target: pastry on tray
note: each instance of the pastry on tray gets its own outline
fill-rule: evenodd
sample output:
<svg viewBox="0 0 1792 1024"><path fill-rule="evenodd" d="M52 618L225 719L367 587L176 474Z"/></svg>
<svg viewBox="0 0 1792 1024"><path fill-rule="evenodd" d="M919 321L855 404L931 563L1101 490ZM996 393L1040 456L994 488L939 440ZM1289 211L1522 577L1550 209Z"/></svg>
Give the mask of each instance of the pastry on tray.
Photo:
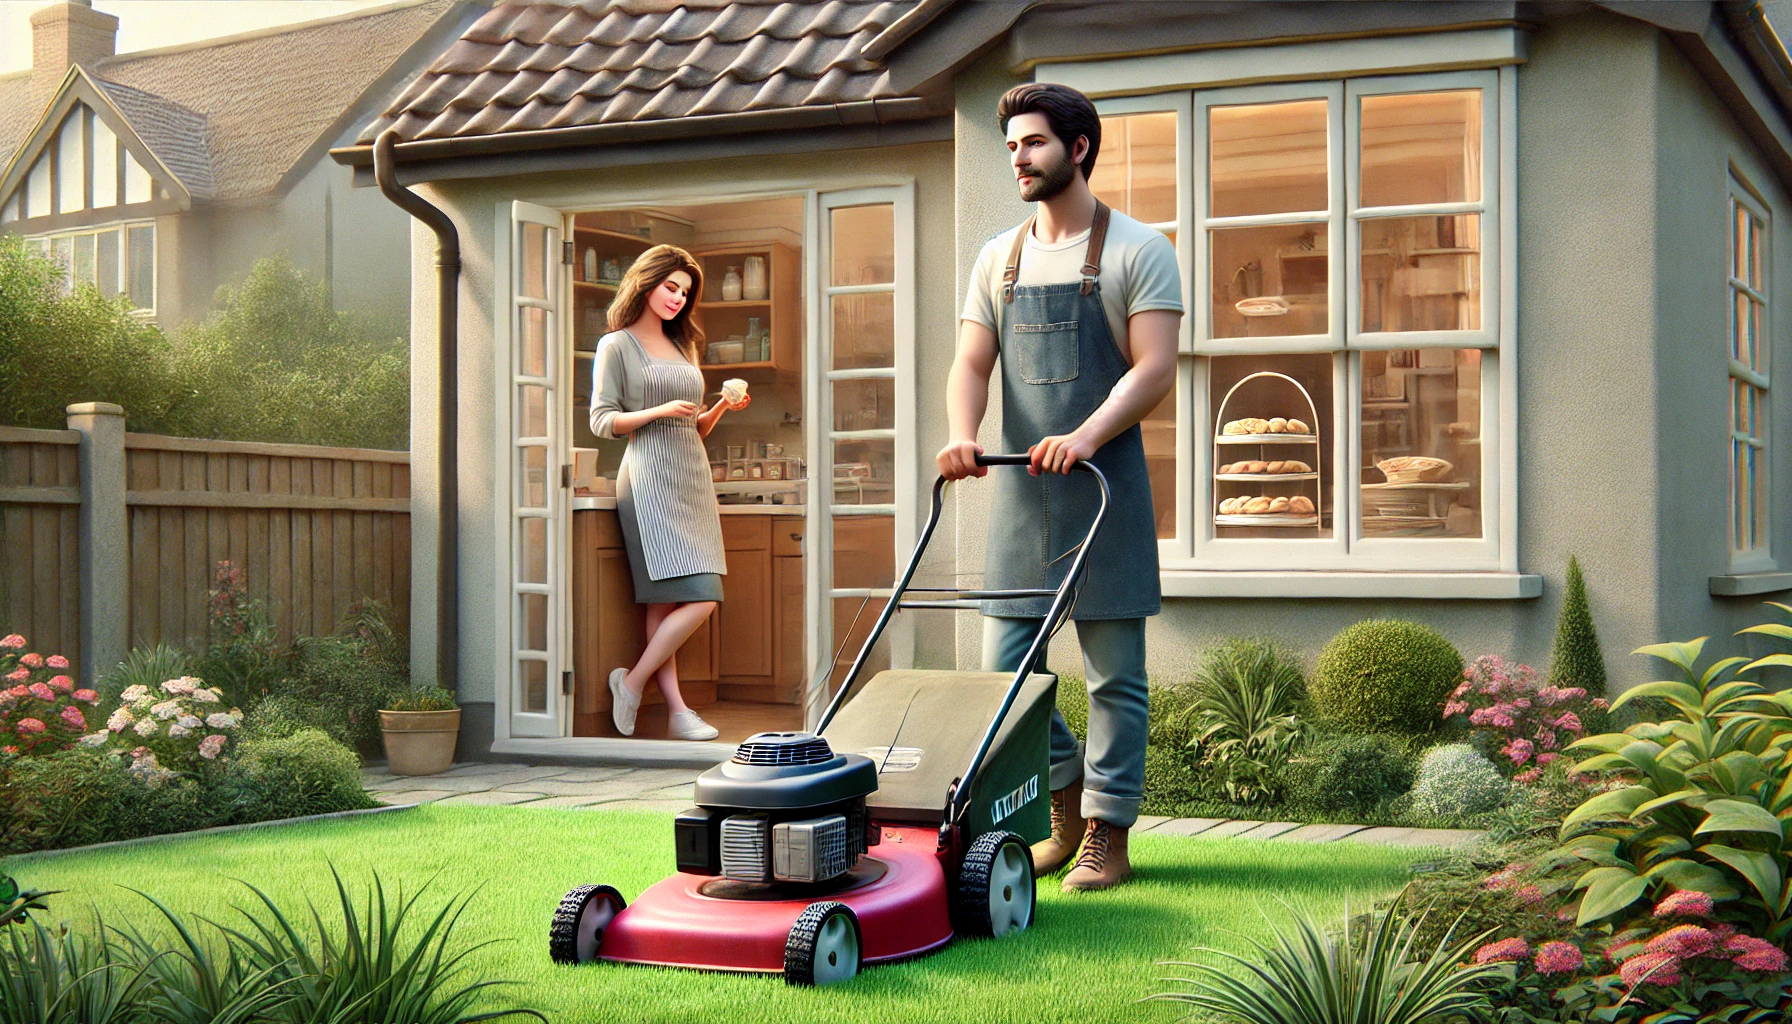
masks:
<svg viewBox="0 0 1792 1024"><path fill-rule="evenodd" d="M1271 499L1269 507L1266 511L1271 514L1285 513L1290 510L1290 498L1279 496Z"/></svg>
<svg viewBox="0 0 1792 1024"><path fill-rule="evenodd" d="M1312 500L1305 495L1290 497L1287 511L1291 514L1296 515L1309 516L1314 514L1315 508Z"/></svg>
<svg viewBox="0 0 1792 1024"><path fill-rule="evenodd" d="M1268 513L1273 500L1265 496L1251 497L1243 506L1241 510L1244 514L1255 515Z"/></svg>
<svg viewBox="0 0 1792 1024"><path fill-rule="evenodd" d="M1439 482L1447 478L1453 468L1453 464L1446 460L1421 456L1401 456L1380 461L1376 465L1386 476L1389 483Z"/></svg>

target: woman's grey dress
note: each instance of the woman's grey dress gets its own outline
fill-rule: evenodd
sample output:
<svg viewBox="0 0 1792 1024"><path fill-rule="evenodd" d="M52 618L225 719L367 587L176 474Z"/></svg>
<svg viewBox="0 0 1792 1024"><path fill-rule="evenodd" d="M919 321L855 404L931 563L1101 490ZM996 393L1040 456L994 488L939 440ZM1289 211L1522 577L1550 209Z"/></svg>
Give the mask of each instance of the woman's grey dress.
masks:
<svg viewBox="0 0 1792 1024"><path fill-rule="evenodd" d="M676 603L723 600L720 575L726 572L722 534L708 459L695 420L664 416L631 432L617 480L617 513L633 577L636 603ZM673 400L701 404L705 388L701 370L684 359L659 359L650 354L626 329L601 338L593 368L592 431L600 437L615 438L612 423L616 413L641 411Z"/></svg>

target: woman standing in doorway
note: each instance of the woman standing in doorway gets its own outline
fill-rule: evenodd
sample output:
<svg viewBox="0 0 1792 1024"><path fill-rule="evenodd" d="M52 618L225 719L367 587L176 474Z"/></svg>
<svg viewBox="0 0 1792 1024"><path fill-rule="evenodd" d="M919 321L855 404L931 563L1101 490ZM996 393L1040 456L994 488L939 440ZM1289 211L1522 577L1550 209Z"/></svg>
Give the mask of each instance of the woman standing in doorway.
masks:
<svg viewBox="0 0 1792 1024"><path fill-rule="evenodd" d="M647 605L645 649L634 667L616 667L608 678L614 723L623 736L633 735L639 702L649 681L657 681L670 712L669 735L675 739L710 740L719 733L686 705L680 692L674 655L688 637L712 614L723 595L720 577L726 570L720 519L703 441L726 409L745 408L750 398L701 408L705 388L697 353L704 334L691 315L702 289L702 270L688 251L660 244L647 250L629 268L608 311L609 334L600 339L595 360L590 425L596 437L629 439L617 481L617 513L633 577L636 602Z"/></svg>

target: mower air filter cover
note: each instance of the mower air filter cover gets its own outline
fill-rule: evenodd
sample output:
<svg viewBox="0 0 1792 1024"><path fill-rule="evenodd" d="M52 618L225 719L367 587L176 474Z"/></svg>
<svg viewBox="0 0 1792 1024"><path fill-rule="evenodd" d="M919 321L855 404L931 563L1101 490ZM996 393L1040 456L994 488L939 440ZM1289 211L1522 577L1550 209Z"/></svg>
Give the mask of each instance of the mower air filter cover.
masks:
<svg viewBox="0 0 1792 1024"><path fill-rule="evenodd" d="M809 733L759 733L742 742L734 758L704 772L695 782L695 804L706 807L759 810L801 809L862 798L877 790L877 766L866 755L834 753L825 740Z"/></svg>

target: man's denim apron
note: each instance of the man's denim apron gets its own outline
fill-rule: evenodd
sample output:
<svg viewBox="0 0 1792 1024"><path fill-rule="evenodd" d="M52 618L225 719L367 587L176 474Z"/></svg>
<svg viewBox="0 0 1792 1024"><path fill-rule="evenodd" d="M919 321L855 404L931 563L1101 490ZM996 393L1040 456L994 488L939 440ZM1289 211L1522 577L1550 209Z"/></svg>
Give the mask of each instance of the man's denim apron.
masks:
<svg viewBox="0 0 1792 1024"><path fill-rule="evenodd" d="M1103 471L1111 488L1108 513L1090 551L1072 612L1084 656L1090 702L1087 758L1055 709L1051 732L1051 788L1057 790L1083 778L1082 813L1127 828L1135 821L1142 794L1148 711L1143 635L1143 617L1158 614L1161 604L1154 511L1140 428L1135 424L1103 445L1089 460ZM1098 202L1080 283L1017 286L1019 260L1034 220L1021 227L1005 268L1000 340L1003 406L1002 451L1022 453L1045 437L1073 432L1102 404L1129 367L1113 337L1100 296L1098 274L1110 209ZM991 589L1054 588L1063 580L1099 506L1099 487L1089 474L1039 474L997 471L984 584ZM983 601L982 613L992 617L986 636L986 670L1014 671L1049 607L1050 598ZM1035 670L1046 671L1043 650Z"/></svg>

